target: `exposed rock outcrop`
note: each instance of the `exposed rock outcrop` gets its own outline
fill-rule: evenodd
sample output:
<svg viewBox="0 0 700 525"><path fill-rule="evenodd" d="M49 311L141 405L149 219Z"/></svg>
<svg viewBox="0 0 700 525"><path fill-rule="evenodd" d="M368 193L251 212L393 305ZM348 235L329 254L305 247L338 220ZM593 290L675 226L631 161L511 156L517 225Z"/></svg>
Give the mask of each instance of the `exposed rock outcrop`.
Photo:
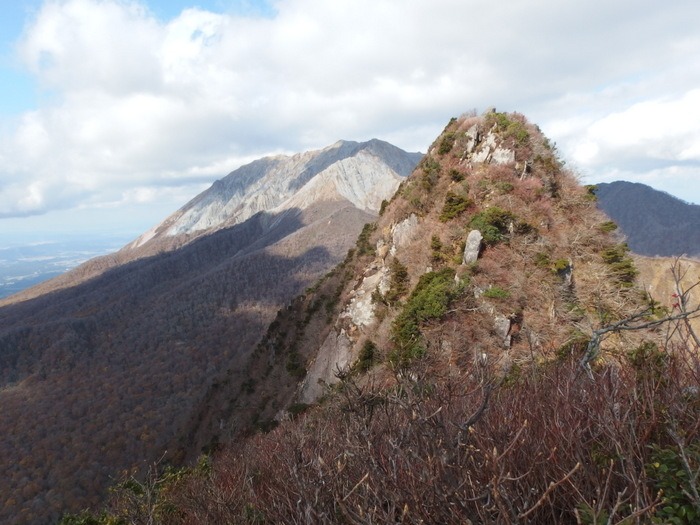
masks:
<svg viewBox="0 0 700 525"><path fill-rule="evenodd" d="M392 238L392 245L390 252L392 256L396 254L396 250L405 246L414 238L418 225L418 219L416 215L412 213L408 218L393 226L391 230Z"/></svg>
<svg viewBox="0 0 700 525"><path fill-rule="evenodd" d="M298 397L299 401L303 403L310 403L315 401L324 393L326 386L337 382L336 371L345 369L350 365L352 357L352 342L343 329L339 331L332 330L318 351L317 355L310 367L305 378L300 387Z"/></svg>
<svg viewBox="0 0 700 525"><path fill-rule="evenodd" d="M479 230L473 230L468 234L463 255L463 264L468 265L477 261L482 245L483 236Z"/></svg>
<svg viewBox="0 0 700 525"><path fill-rule="evenodd" d="M511 321L508 317L498 314L494 318L494 329L498 337L502 340L504 347L509 348L511 344L511 338L510 333L511 325Z"/></svg>
<svg viewBox="0 0 700 525"><path fill-rule="evenodd" d="M372 294L376 290L383 294L387 292L389 288L389 272L387 267L383 265L379 268L374 270L371 274L364 277L359 287L352 292L350 302L340 318L349 318L356 327L369 326L375 319L375 307L372 298Z"/></svg>

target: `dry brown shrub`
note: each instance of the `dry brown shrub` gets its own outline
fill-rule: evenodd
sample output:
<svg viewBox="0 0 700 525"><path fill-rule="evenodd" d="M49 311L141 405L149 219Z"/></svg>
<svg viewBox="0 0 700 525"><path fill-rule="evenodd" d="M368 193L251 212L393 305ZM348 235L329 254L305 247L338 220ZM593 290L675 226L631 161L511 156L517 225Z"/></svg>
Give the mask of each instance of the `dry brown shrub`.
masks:
<svg viewBox="0 0 700 525"><path fill-rule="evenodd" d="M173 523L382 523L393 522L416 523L575 523L577 513L585 512L608 516L615 522L633 515L648 520L662 501L647 473L652 453L651 445L674 446L669 428L682 428L686 442L700 438L699 406L683 392L700 378L698 356L686 353L677 357L670 355L663 368L649 373L628 361L596 368L592 380L582 372L576 360L564 360L513 372L497 385L487 363L473 363L458 376L437 374L429 362L415 369L410 377L397 377L391 389L345 381L329 404L319 411L222 453L210 475L192 477L169 495L175 508Z"/></svg>

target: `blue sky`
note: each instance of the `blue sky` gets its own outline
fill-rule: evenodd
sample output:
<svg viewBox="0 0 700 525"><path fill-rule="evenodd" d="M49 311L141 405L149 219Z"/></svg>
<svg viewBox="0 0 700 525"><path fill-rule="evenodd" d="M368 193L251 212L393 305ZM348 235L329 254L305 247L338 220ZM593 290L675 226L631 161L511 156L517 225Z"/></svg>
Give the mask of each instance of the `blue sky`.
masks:
<svg viewBox="0 0 700 525"><path fill-rule="evenodd" d="M2 79L0 83L0 115L4 117L28 110L35 106L36 102L35 88L32 77L23 70L14 56L13 51L14 42L20 37L24 24L29 12L39 6L39 1L26 1L6 2L2 10L2 17L0 17L0 71Z"/></svg>
<svg viewBox="0 0 700 525"><path fill-rule="evenodd" d="M0 89L0 116L6 118L33 109L38 105L41 94L34 77L25 70L14 55L15 43L20 37L25 26L42 6L42 0L15 0L3 3L0 21ZM186 9L196 8L224 14L273 17L275 9L270 2L263 0L203 0L194 2L187 0L150 0L142 3L159 19L166 22L177 17Z"/></svg>
<svg viewBox="0 0 700 525"><path fill-rule="evenodd" d="M649 0L588 1L520 0L505 3L488 0L249 0L171 1L115 0L21 0L5 4L0 22L0 232L121 232L135 236L157 223L216 180L246 162L264 155L321 148L339 139L362 140L378 137L411 151L425 150L450 117L490 107L523 113L555 141L566 162L586 184L621 179L641 182L700 204L700 48L700 3L688 0L665 3Z"/></svg>

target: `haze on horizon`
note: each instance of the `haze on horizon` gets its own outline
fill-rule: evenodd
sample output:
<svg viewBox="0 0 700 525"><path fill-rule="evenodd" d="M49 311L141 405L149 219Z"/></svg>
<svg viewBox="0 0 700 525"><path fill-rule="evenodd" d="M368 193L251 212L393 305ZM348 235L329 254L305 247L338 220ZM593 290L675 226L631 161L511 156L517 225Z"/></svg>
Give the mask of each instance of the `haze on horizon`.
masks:
<svg viewBox="0 0 700 525"><path fill-rule="evenodd" d="M691 202L700 203L700 88L700 36L696 28L700 4L687 0L668 4L646 1L567 3L540 0L502 4L484 1L297 0L259 1L24 0L7 7L2 21L0 99L0 233L61 235L67 232L90 235L106 232L135 236L157 223L215 181L244 163L265 155L321 148L339 139L364 140L376 137L410 151L425 150L449 119L473 108L480 112L490 107L523 113L556 142L563 158L589 183L622 180L641 182Z"/></svg>

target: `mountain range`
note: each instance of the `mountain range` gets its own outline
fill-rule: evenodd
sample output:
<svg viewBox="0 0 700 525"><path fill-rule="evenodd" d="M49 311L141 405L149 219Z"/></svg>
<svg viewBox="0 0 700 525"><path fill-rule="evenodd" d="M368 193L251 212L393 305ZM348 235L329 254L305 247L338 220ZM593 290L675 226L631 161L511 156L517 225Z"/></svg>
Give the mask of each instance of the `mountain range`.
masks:
<svg viewBox="0 0 700 525"><path fill-rule="evenodd" d="M638 283L639 271L621 234L598 208L602 193L580 186L541 131L521 115L492 111L453 118L424 155L406 153L382 141L340 142L319 151L263 159L240 168L115 254L94 260L65 275L0 302L0 458L17 458L3 469L0 522L45 524L86 507L103 510L66 516L63 523L588 523L692 517L694 512L692 472L700 453L692 444L700 437L694 330L682 314L697 315L691 273L674 260L673 298L651 296Z"/></svg>
<svg viewBox="0 0 700 525"><path fill-rule="evenodd" d="M622 236L598 208L594 189L581 187L540 130L521 115L491 112L452 119L417 166L385 205L376 221L363 227L354 247L336 267L277 312L242 369L232 369L206 392L192 440L198 444L210 439L210 454L182 469L157 468L123 479L101 514L83 514L74 520L181 523L619 523L632 522L693 523L698 515L694 472L700 462L700 407L697 394L698 338L688 320L700 312L692 293L696 277L681 260L670 260L674 295L652 298L638 280L639 269Z"/></svg>

